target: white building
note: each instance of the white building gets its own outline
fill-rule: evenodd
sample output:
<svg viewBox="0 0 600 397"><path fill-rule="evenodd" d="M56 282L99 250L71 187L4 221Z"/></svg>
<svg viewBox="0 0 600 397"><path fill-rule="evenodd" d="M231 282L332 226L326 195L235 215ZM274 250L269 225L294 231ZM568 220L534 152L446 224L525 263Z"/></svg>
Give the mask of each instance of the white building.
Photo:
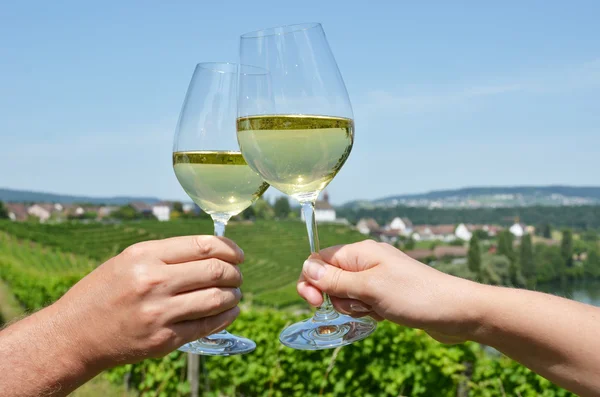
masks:
<svg viewBox="0 0 600 397"><path fill-rule="evenodd" d="M315 204L315 220L318 222L336 222L336 212L334 208L330 205L329 200L329 196L327 192L324 192L322 200L318 200ZM304 222L304 215L301 209L301 218Z"/></svg>
<svg viewBox="0 0 600 397"><path fill-rule="evenodd" d="M407 236L411 234L413 230L413 223L407 218L403 218L397 217L392 220L388 226L388 230L396 231L400 235Z"/></svg>
<svg viewBox="0 0 600 397"><path fill-rule="evenodd" d="M357 230L361 233L367 235L380 230L378 223L372 218L363 218L361 219L360 219L356 226Z"/></svg>
<svg viewBox="0 0 600 397"><path fill-rule="evenodd" d="M527 226L521 223L515 223L509 228L510 234L511 232L514 236L519 238L526 234L527 234Z"/></svg>
<svg viewBox="0 0 600 397"><path fill-rule="evenodd" d="M63 207L59 204L48 204L44 203L42 204L35 204L29 207L27 211L29 215L37 217L42 223L48 220L51 216L53 212L58 211L62 211Z"/></svg>
<svg viewBox="0 0 600 397"><path fill-rule="evenodd" d="M171 205L168 203L164 202L160 202L152 206L152 213L156 218L157 220L162 221L170 221Z"/></svg>
<svg viewBox="0 0 600 397"><path fill-rule="evenodd" d="M472 238L472 234L468 227L463 223L460 223L456 228L454 232L455 236L459 239L463 240L464 241L468 241Z"/></svg>

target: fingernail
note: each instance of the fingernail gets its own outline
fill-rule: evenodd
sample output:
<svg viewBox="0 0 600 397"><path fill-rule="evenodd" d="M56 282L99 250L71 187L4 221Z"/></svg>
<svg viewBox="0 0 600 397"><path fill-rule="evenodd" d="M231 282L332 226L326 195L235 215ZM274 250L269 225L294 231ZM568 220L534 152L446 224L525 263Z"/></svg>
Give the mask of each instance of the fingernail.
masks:
<svg viewBox="0 0 600 397"><path fill-rule="evenodd" d="M240 263L244 261L245 255L243 249L238 247L239 251L239 253Z"/></svg>
<svg viewBox="0 0 600 397"><path fill-rule="evenodd" d="M304 262L304 268L306 273L310 279L317 280L321 279L324 275L326 271L325 267L320 263L316 261L310 259Z"/></svg>
<svg viewBox="0 0 600 397"><path fill-rule="evenodd" d="M369 312L372 310L360 303L351 303L350 306L351 310L357 312Z"/></svg>

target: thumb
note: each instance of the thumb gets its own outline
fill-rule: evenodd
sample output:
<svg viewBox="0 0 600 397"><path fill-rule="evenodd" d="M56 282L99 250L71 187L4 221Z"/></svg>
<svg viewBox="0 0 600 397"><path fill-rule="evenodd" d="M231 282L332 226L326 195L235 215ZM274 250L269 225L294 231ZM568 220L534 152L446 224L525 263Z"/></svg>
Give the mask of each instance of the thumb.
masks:
<svg viewBox="0 0 600 397"><path fill-rule="evenodd" d="M303 275L307 282L308 282L323 292L338 297L343 298L360 299L364 292L363 282L364 276L362 279L357 272L346 271L334 266L328 264L316 258L310 258L304 262L303 269Z"/></svg>

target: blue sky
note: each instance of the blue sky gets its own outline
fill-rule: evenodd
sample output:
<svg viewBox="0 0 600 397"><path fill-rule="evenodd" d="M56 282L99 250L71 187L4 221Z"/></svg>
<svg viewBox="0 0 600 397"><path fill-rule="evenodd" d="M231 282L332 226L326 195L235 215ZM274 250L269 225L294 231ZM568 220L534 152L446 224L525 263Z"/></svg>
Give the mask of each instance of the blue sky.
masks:
<svg viewBox="0 0 600 397"><path fill-rule="evenodd" d="M175 199L187 198L175 179L170 163L173 131L194 64L201 61L236 61L239 34L264 27L312 21L322 22L350 93L356 120L356 144L348 162L328 190L335 204L349 200L476 185L560 184L599 185L600 139L600 1L549 2L527 1L484 2L312 1L297 2L265 1L200 2L196 1L6 2L0 6L0 187L100 196L141 195Z"/></svg>

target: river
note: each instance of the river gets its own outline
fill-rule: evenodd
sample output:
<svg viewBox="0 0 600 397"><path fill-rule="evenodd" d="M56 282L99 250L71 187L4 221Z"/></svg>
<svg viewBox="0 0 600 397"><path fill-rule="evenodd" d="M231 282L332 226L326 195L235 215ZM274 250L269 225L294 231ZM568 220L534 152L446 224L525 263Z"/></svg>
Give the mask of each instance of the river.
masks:
<svg viewBox="0 0 600 397"><path fill-rule="evenodd" d="M562 284L560 283L555 283L539 285L537 289L540 291L549 293L578 301L584 303L600 307L600 280L585 280L583 281L569 281Z"/></svg>

